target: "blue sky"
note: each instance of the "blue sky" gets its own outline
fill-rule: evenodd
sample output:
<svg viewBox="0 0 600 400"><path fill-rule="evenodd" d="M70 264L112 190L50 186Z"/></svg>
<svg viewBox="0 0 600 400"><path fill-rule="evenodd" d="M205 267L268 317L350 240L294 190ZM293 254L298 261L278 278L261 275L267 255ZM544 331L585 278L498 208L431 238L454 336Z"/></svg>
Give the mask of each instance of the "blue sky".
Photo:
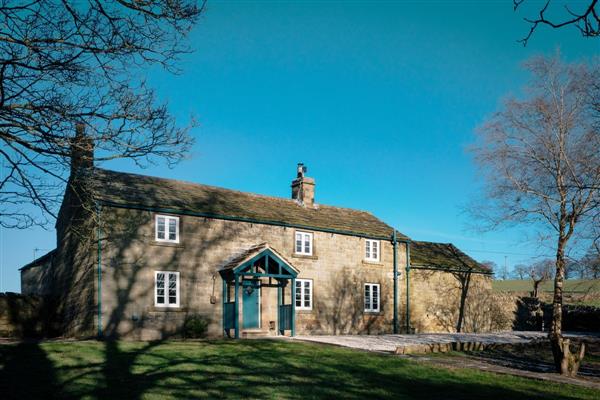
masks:
<svg viewBox="0 0 600 400"><path fill-rule="evenodd" d="M184 73L174 76L160 70L142 71L140 77L147 78L184 124L192 113L201 125L191 132L197 141L190 158L171 170L161 164L142 171L127 162L110 162L102 167L180 179L287 198L297 162L304 162L316 183L316 202L367 210L416 240L452 242L478 260L491 260L511 266L547 252L523 240L524 231L516 229L482 235L466 230L468 218L461 209L480 189L477 172L465 147L474 141L474 129L499 106L502 98L517 93L528 78L520 65L534 54L551 54L559 48L565 59L574 61L600 54L600 40L583 39L573 27L561 30L539 29L526 48L517 42L529 29L522 19L525 13L514 14L511 0L481 2L424 1L420 2L211 2L190 39L195 52L185 57L181 65ZM56 234L51 230L0 231L0 291L20 291L18 268L33 259L34 249L53 249Z"/></svg>

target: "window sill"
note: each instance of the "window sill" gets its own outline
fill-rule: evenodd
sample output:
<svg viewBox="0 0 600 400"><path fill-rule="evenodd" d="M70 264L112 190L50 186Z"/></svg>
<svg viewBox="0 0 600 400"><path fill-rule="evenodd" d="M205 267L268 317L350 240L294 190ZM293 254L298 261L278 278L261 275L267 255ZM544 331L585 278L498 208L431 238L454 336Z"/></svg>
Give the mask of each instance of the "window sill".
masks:
<svg viewBox="0 0 600 400"><path fill-rule="evenodd" d="M297 313L304 314L309 314L313 312L313 309L301 309L297 308L295 309Z"/></svg>
<svg viewBox="0 0 600 400"><path fill-rule="evenodd" d="M148 244L155 246L170 247L178 248L182 248L186 247L184 245L180 243L166 242L162 242L154 240L153 240Z"/></svg>
<svg viewBox="0 0 600 400"><path fill-rule="evenodd" d="M293 258L308 259L317 260L318 258L317 256L313 255L306 255L293 253L292 256Z"/></svg>
<svg viewBox="0 0 600 400"><path fill-rule="evenodd" d="M384 266L384 264L380 261L371 261L362 259L362 264L366 265L375 266Z"/></svg>
<svg viewBox="0 0 600 400"><path fill-rule="evenodd" d="M368 315L372 315L377 316L382 315L382 312L380 311L365 311L367 310L363 311L363 314Z"/></svg>
<svg viewBox="0 0 600 400"><path fill-rule="evenodd" d="M179 306L180 307L169 307L151 306L148 310L148 312L175 312L173 313L187 312L187 308Z"/></svg>

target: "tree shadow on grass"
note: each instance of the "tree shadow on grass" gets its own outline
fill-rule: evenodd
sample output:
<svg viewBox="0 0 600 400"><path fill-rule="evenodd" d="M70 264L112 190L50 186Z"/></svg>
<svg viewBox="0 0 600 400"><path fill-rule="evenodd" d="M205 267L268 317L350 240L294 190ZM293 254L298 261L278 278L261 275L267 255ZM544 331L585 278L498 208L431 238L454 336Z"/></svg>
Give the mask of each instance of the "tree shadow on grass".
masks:
<svg viewBox="0 0 600 400"><path fill-rule="evenodd" d="M308 344L292 343L269 340L248 340L240 341L161 342L144 343L136 342L89 342L89 346L94 346L96 363L79 354L87 344L66 342L62 348L52 347L61 354L50 356L36 343L0 347L2 357L1 384L3 398L33 399L40 398L91 398L136 399L149 397L162 398L307 398L328 399L338 397L350 399L378 398L387 399L471 399L494 398L511 400L557 398L557 393L551 393L546 384L486 374L471 375L428 367L393 357ZM565 389L559 398L580 398L578 394L569 394Z"/></svg>
<svg viewBox="0 0 600 400"><path fill-rule="evenodd" d="M55 372L55 367L44 351L37 342L28 342L14 345L4 345L0 346L0 398L6 399L13 398L17 399L43 398L47 399L58 398L59 389Z"/></svg>
<svg viewBox="0 0 600 400"><path fill-rule="evenodd" d="M472 358L484 361L488 363L521 370L528 371L546 373L556 373L549 342L543 342L535 346L513 346L502 348L491 349L480 352L468 352L467 355ZM591 378L600 382L600 342L588 342L586 348L586 354L584 358L578 374L581 377ZM580 344L576 340L575 343Z"/></svg>

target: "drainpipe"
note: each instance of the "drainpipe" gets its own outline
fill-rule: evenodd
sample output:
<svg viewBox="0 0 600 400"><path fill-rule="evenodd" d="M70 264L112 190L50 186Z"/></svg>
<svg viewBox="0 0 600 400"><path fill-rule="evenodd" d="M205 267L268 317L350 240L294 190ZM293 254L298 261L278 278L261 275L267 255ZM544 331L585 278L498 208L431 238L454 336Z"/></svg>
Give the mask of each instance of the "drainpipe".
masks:
<svg viewBox="0 0 600 400"><path fill-rule="evenodd" d="M392 237L393 251L393 333L398 335L398 279L397 256L397 247L396 230L394 229Z"/></svg>
<svg viewBox="0 0 600 400"><path fill-rule="evenodd" d="M406 248L406 334L410 333L410 308L409 287L410 281L409 283L410 261L410 251L409 242L407 241L405 242Z"/></svg>
<svg viewBox="0 0 600 400"><path fill-rule="evenodd" d="M101 231L100 218L101 208L100 204L96 202L97 231L97 287L98 305L97 316L97 334L98 338L102 338L103 333L102 328L102 269L101 271L102 263L102 256L101 235Z"/></svg>

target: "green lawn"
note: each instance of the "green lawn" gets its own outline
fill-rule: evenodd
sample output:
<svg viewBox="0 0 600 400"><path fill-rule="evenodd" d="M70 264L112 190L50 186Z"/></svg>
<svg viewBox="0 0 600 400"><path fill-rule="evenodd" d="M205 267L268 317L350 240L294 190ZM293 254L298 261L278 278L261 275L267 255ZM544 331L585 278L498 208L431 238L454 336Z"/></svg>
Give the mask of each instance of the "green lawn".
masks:
<svg viewBox="0 0 600 400"><path fill-rule="evenodd" d="M600 280L585 280L569 279L564 281L564 293L600 293ZM525 280L494 280L492 283L494 290L513 292L525 292L533 290L533 281L529 279ZM544 292L552 292L554 283L553 280L543 282L540 286L540 290Z"/></svg>
<svg viewBox="0 0 600 400"><path fill-rule="evenodd" d="M469 370L447 370L391 356L368 353L333 347L269 340L219 341L197 342L46 342L39 344L0 345L0 399L99 398L122 399L196 398L347 399L538 399L598 399L600 394L596 391L568 385L561 385Z"/></svg>

